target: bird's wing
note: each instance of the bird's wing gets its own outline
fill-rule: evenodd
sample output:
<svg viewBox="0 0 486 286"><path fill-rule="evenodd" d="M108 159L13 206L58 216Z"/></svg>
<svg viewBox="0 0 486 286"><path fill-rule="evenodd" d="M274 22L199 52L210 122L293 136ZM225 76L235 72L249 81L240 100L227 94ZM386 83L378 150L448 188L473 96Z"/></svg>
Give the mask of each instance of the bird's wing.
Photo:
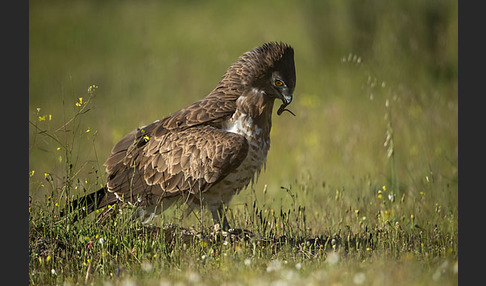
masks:
<svg viewBox="0 0 486 286"><path fill-rule="evenodd" d="M206 97L164 118L154 131L154 135L159 136L163 136L167 130L181 130L195 126L207 124L217 127L221 127L221 123L226 119L232 116L236 109L236 100L243 91L239 89L234 89L222 88L219 86Z"/></svg>
<svg viewBox="0 0 486 286"><path fill-rule="evenodd" d="M156 131L164 122L157 122L127 134L113 149L112 154L105 163L108 174L107 186L109 191L132 202L138 201L138 205L152 205L162 198L180 195L195 194L206 191L240 165L247 155L249 146L247 140L242 136L215 128L209 125L196 126L182 130L165 130L163 136L157 136Z"/></svg>

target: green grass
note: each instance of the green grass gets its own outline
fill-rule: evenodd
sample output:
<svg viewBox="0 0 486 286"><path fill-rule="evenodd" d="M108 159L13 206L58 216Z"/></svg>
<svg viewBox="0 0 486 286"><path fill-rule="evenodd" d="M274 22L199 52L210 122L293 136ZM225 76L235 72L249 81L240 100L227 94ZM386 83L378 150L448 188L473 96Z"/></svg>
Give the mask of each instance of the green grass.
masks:
<svg viewBox="0 0 486 286"><path fill-rule="evenodd" d="M258 284L319 285L323 283L349 285L458 285L458 264L457 3L452 1L350 1L242 1L229 5L222 1L137 2L47 1L29 3L29 276L31 285L68 284L160 285L165 284ZM295 47L297 84L291 109L298 116L274 116L267 167L256 184L235 197L227 211L231 226L261 235L245 239L217 234L215 238L207 211L181 219L183 211L178 208L169 209L149 227L132 221L130 207L104 224L96 224L96 213L77 223L57 218L60 208L68 198L98 189L107 176L102 165L114 144L125 134L135 128L161 118L203 97L213 89L228 66L242 53L265 42L282 39ZM191 228L203 232L202 239L179 235ZM94 83L99 88L88 90Z"/></svg>

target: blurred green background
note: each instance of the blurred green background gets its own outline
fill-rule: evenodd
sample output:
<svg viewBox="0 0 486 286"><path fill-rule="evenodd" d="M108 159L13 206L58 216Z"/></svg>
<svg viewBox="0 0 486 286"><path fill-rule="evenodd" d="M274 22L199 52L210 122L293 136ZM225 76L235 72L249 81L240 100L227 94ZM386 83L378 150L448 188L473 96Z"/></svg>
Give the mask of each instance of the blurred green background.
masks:
<svg viewBox="0 0 486 286"><path fill-rule="evenodd" d="M436 185L429 192L451 208L457 209L458 109L458 1L433 0L373 1L352 0L318 1L29 1L29 121L29 144L30 196L40 198L49 190L44 173L50 173L58 184L66 177L65 153L54 140L39 133L40 129L49 131L72 148L71 161L73 172L86 189L94 190L105 178L103 163L115 143L126 133L139 126L153 122L207 95L216 85L225 71L242 53L269 41L284 41L294 46L297 77L297 84L291 109L297 116L286 113L274 117L267 167L254 187L258 196L266 184L269 197L276 199L286 192L279 188L305 184L311 191L316 208L326 197L335 196L335 189L350 190L354 195L374 191L376 186L395 184L398 192L418 195L433 181ZM67 134L54 131L76 113L78 97L87 98L87 88L93 84L99 86L89 112L78 117ZM387 156L391 145L383 146L390 127L393 131L393 158ZM245 200L239 195L234 201Z"/></svg>

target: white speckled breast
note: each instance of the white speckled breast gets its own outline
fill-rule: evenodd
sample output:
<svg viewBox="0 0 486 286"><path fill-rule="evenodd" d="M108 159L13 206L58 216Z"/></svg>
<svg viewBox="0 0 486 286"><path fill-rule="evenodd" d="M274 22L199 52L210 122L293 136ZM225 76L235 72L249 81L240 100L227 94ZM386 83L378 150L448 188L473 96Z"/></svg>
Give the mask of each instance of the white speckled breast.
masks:
<svg viewBox="0 0 486 286"><path fill-rule="evenodd" d="M229 132L235 133L243 136L248 140L249 148L247 156L240 166L227 175L224 179L203 195L205 201L209 206L213 205L215 207L223 202L228 203L234 195L251 183L256 183L262 167L265 167L266 158L270 144L270 140L261 136L261 130L257 125L253 124L252 118L243 113L236 112L228 121L223 124L223 129Z"/></svg>

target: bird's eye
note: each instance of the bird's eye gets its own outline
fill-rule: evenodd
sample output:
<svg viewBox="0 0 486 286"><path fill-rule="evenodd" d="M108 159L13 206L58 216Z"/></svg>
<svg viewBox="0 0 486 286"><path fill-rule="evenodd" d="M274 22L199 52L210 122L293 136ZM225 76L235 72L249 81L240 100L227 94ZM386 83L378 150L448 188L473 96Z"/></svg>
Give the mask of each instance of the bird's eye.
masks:
<svg viewBox="0 0 486 286"><path fill-rule="evenodd" d="M278 80L276 80L275 83L276 86L283 86L284 84L282 81Z"/></svg>

